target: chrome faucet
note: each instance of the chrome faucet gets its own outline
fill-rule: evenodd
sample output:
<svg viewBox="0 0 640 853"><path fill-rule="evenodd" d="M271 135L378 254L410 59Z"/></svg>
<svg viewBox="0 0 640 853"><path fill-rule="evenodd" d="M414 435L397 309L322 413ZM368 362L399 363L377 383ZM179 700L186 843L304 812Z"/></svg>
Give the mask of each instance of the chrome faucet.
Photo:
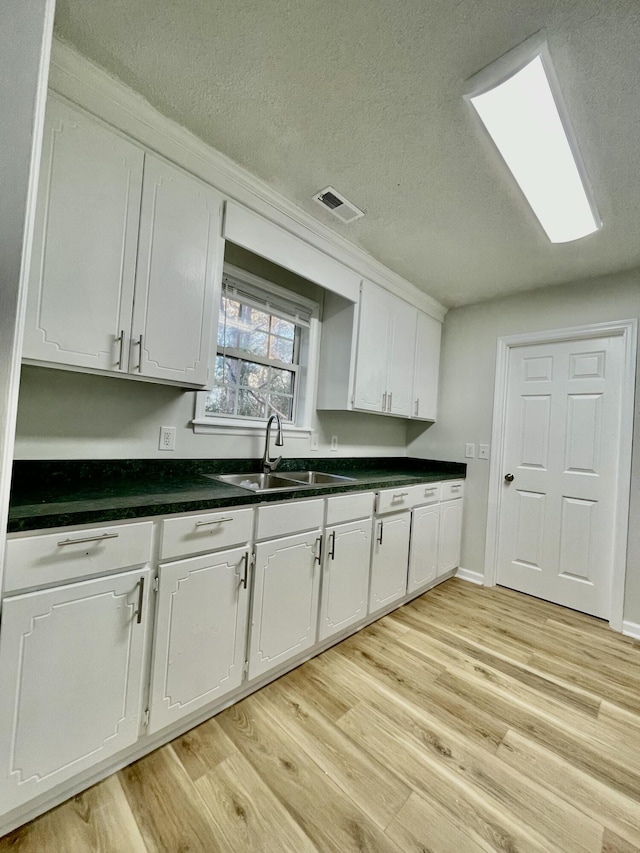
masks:
<svg viewBox="0 0 640 853"><path fill-rule="evenodd" d="M270 416L267 423L265 446L262 463L262 469L264 473L270 473L274 471L283 458L280 456L273 460L269 460L269 452L271 428L274 419L277 425L277 433L275 443L276 447L283 447L283 442L282 423L279 414L275 413Z"/></svg>

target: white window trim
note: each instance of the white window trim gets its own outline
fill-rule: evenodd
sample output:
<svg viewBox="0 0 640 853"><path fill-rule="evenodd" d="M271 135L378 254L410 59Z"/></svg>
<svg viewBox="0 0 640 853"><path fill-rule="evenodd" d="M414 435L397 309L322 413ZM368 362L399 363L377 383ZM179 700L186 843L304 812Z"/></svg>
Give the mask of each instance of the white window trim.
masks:
<svg viewBox="0 0 640 853"><path fill-rule="evenodd" d="M295 300L308 309L310 314L310 323L308 333L308 350L306 364L299 363L298 376L302 381L304 389L298 400L298 410L295 423L283 425L284 435L293 436L309 435L312 430L312 418L315 407L319 358L320 316L320 306L314 301L225 262L222 272L249 284L289 301ZM212 416L205 414L205 405L208 391L198 391L195 396L195 415L191 423L195 434L219 433L223 429L229 435L248 436L264 430L266 419L248 419L222 415ZM217 353L217 321L213 335Z"/></svg>

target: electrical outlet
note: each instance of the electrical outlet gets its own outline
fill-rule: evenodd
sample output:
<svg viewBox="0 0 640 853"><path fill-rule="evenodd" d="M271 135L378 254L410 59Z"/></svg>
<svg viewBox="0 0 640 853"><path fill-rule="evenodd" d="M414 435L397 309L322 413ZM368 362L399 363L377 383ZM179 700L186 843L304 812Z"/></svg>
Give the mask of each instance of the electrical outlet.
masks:
<svg viewBox="0 0 640 853"><path fill-rule="evenodd" d="M333 435L331 436L330 449L332 451L337 451L338 449L338 437L337 435Z"/></svg>
<svg viewBox="0 0 640 853"><path fill-rule="evenodd" d="M174 427L161 426L159 440L159 450L164 451L171 451L175 450L176 432L176 428Z"/></svg>
<svg viewBox="0 0 640 853"><path fill-rule="evenodd" d="M318 432L312 431L310 435L310 451L319 451L319 443Z"/></svg>
<svg viewBox="0 0 640 853"><path fill-rule="evenodd" d="M480 444L479 447L478 459L488 460L489 456L490 448L488 444Z"/></svg>
<svg viewBox="0 0 640 853"><path fill-rule="evenodd" d="M475 458L475 443L465 443L465 458Z"/></svg>

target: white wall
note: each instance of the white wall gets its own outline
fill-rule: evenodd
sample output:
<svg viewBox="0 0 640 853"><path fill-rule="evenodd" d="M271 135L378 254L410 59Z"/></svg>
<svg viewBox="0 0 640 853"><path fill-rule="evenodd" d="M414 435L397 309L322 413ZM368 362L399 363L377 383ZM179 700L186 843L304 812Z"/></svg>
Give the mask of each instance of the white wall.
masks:
<svg viewBox="0 0 640 853"><path fill-rule="evenodd" d="M488 301L450 311L444 321L438 422L425 431L413 425L408 429L408 456L468 462L462 554L462 565L469 570L483 572L488 499L489 463L478 459L464 460L464 442L489 443L491 438L496 346L497 337L530 331L550 329L636 317L640 316L640 270L563 286L543 289L512 297ZM636 413L630 527L625 618L640 623L640 465L640 392L636 400Z"/></svg>
<svg viewBox="0 0 640 853"><path fill-rule="evenodd" d="M16 434L15 459L140 458L205 458L262 457L264 432L249 437L233 435L222 429L211 435L194 434L190 422L194 415L195 393L172 387L120 378L110 378L54 369L24 366L22 372ZM406 452L406 422L400 419L353 413L322 412L316 416L312 425L319 438L318 456L404 456ZM226 243L224 260L322 303L323 289L235 245ZM286 458L313 456L307 434L300 437L287 436L281 452ZM176 426L177 432L175 453L158 451L159 426ZM330 449L331 435L338 435L339 449L335 455Z"/></svg>

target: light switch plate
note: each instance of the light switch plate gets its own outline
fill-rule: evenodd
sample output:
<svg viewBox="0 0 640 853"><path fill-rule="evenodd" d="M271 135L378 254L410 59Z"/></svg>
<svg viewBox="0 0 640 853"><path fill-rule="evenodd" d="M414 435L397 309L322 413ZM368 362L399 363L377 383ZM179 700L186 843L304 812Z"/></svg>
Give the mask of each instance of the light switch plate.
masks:
<svg viewBox="0 0 640 853"><path fill-rule="evenodd" d="M475 443L465 443L465 458L475 458Z"/></svg>
<svg viewBox="0 0 640 853"><path fill-rule="evenodd" d="M490 448L488 444L480 444L479 447L478 459L488 460L489 458Z"/></svg>
<svg viewBox="0 0 640 853"><path fill-rule="evenodd" d="M330 450L333 451L337 451L338 449L338 436L336 435L332 435L331 437Z"/></svg>

